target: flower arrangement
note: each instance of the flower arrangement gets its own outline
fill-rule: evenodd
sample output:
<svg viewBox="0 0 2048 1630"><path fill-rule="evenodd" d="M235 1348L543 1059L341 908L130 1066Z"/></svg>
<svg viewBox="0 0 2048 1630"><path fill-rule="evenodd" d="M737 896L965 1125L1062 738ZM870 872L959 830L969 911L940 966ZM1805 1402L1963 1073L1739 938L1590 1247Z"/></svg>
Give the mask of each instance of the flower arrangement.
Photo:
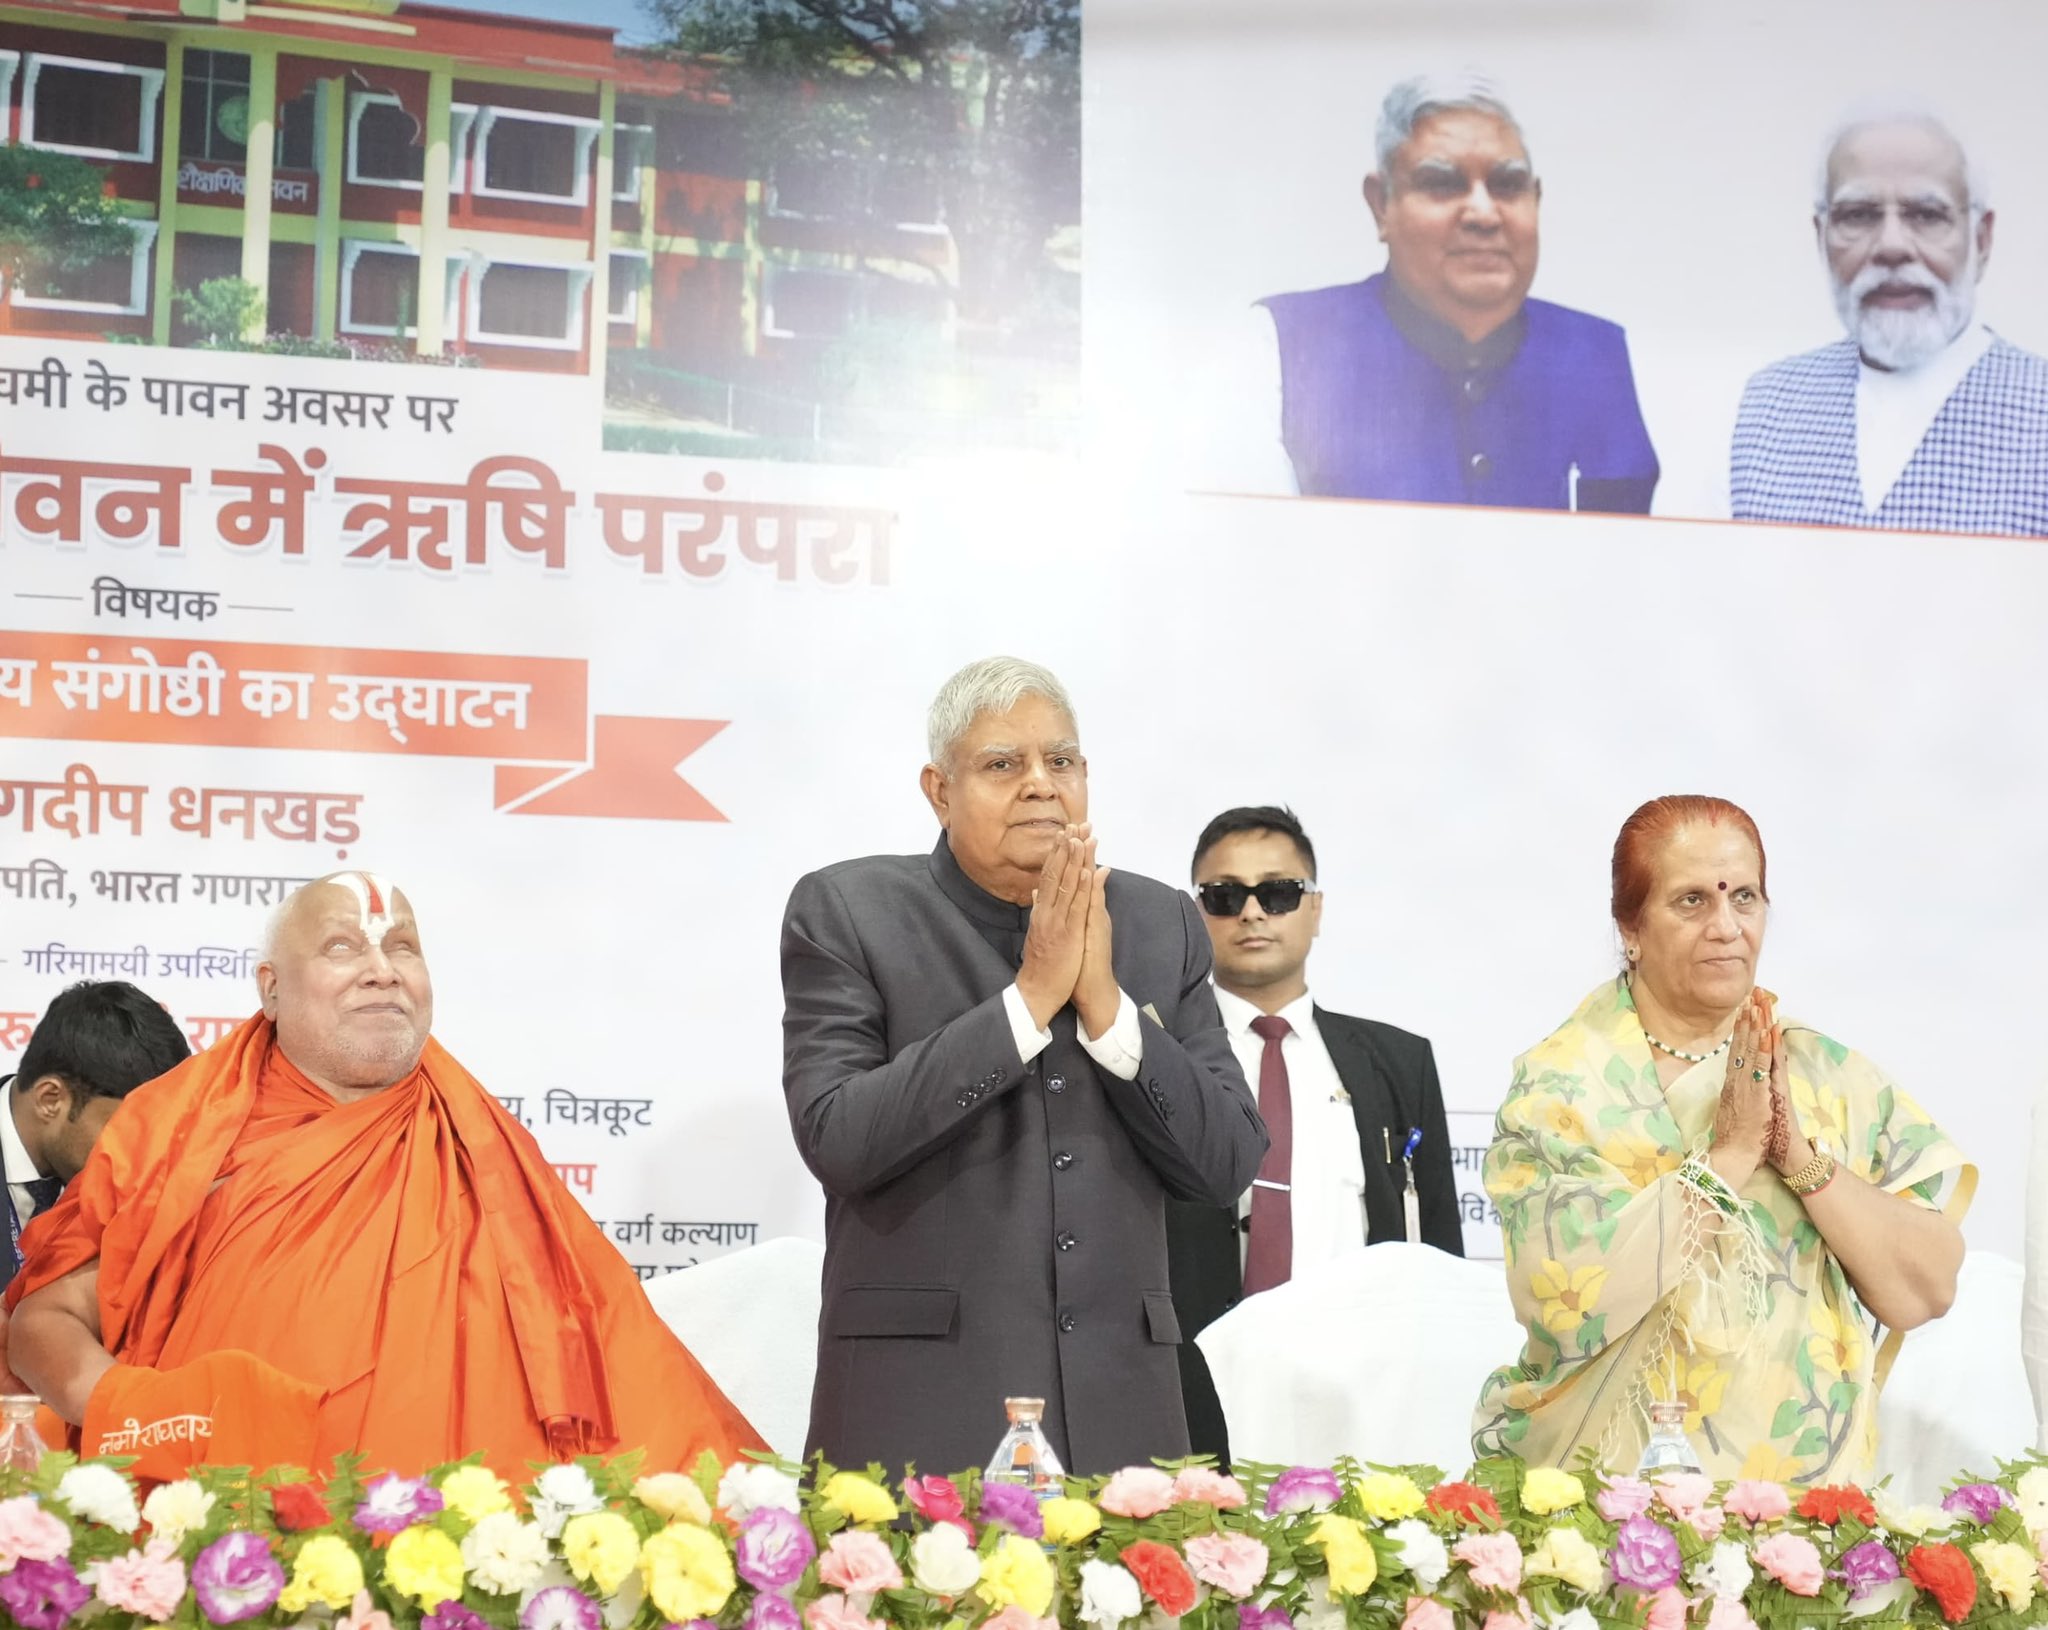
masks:
<svg viewBox="0 0 2048 1630"><path fill-rule="evenodd" d="M303 1471L206 1468L140 1496L120 1463L51 1453L33 1474L0 1471L0 1611L22 1629L249 1626L254 1630L1092 1630L1426 1630L1804 1630L1844 1623L2016 1630L2048 1620L2048 1460L2011 1462L1993 1479L1959 1478L1939 1507L1893 1508L1884 1492L1673 1475L1650 1481L1493 1460L1450 1482L1430 1468L1246 1466L1234 1477L1197 1462L1072 1480L1050 1500L970 1474L905 1477L768 1460L644 1475L636 1455L551 1466L517 1490L473 1458L415 1478L365 1475L350 1456L318 1482Z"/></svg>

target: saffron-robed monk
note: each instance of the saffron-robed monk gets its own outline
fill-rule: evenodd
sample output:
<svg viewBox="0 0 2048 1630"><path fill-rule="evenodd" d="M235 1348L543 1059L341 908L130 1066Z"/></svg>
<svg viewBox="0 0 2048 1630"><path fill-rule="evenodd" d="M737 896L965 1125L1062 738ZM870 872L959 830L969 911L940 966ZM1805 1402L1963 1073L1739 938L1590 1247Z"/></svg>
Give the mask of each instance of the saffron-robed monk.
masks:
<svg viewBox="0 0 2048 1630"><path fill-rule="evenodd" d="M336 1452L363 1450L369 1469L411 1473L479 1450L500 1474L523 1482L530 1461L644 1448L649 1470L686 1467L707 1447L725 1461L761 1440L653 1311L632 1269L568 1193L527 1131L431 1037L432 989L418 925L406 897L372 872L344 872L299 889L274 916L257 971L262 1010L205 1053L129 1096L66 1197L24 1234L25 1266L8 1292L14 1367L74 1432L82 1453L141 1453L138 1473L173 1477L191 1462L324 1465Z"/></svg>

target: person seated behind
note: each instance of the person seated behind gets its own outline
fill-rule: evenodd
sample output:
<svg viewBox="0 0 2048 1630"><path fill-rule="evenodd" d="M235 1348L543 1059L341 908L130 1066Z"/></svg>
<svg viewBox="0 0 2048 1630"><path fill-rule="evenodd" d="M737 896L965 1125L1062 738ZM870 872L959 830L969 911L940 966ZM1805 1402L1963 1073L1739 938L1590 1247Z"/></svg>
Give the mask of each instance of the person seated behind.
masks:
<svg viewBox="0 0 2048 1630"><path fill-rule="evenodd" d="M183 1434L144 1450L138 1474L175 1477L191 1462L324 1465L338 1452L362 1451L368 1469L409 1473L479 1451L499 1474L523 1481L532 1461L642 1448L650 1470L686 1467L707 1447L725 1461L761 1441L654 1313L632 1269L566 1190L526 1130L430 1036L434 1000L419 929L407 899L374 873L346 871L301 888L274 915L256 973L263 1009L215 1046L132 1095L66 1196L24 1236L25 1266L9 1291L16 1366L89 1454L133 1448L134 1421L183 1423Z"/></svg>
<svg viewBox="0 0 2048 1630"><path fill-rule="evenodd" d="M1483 1172L1502 1219L1509 1289L1528 1339L1520 1355L1487 1379L1475 1411L1473 1452L1562 1467L1590 1448L1611 1468L1632 1468L1646 1440L1650 1404L1676 1401L1704 1470L1714 1477L1809 1483L1862 1480L1872 1468L1880 1362L1869 1321L1903 1333L1949 1308L1964 1250L1958 1223L1977 1181L1960 1150L1870 1061L1807 1025L1777 1016L1774 997L1754 984L1769 909L1763 844L1751 817L1726 799L1689 795L1656 799L1631 814L1613 847L1611 915L1623 938L1626 972L1597 986L1561 1028L1518 1060Z"/></svg>
<svg viewBox="0 0 2048 1630"><path fill-rule="evenodd" d="M1195 1336L1245 1295L1270 1288L1302 1269L1369 1244L1410 1238L1404 1194L1412 1173L1417 1241L1462 1256L1462 1223L1442 1095L1430 1041L1389 1024L1326 1010L1310 998L1305 965L1321 925L1323 902L1311 840L1290 809L1265 806L1228 809L1210 822L1198 839L1191 872L1214 954L1216 1001L1240 1064L1258 1088L1261 1115L1273 1140L1254 1186L1231 1207L1169 1201L1167 1216L1171 1281L1182 1335L1181 1372L1194 1450L1227 1459L1225 1421ZM1412 1132L1421 1134L1410 1162L1403 1159Z"/></svg>

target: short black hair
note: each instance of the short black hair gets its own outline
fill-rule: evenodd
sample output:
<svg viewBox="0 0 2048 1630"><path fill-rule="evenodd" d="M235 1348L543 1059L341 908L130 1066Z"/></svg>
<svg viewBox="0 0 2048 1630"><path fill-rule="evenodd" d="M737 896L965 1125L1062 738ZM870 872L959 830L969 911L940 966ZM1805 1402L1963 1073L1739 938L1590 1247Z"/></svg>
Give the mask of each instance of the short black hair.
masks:
<svg viewBox="0 0 2048 1630"><path fill-rule="evenodd" d="M192 1054L187 1037L159 1003L132 984L122 981L85 981L69 987L52 1000L22 1054L13 1089L25 1092L43 1077L56 1076L72 1090L74 1114L87 1097L123 1098L138 1086L169 1071Z"/></svg>
<svg viewBox="0 0 2048 1630"><path fill-rule="evenodd" d="M1241 806L1224 811L1209 822L1200 835L1191 862L1191 876L1211 848L1226 837L1252 832L1272 832L1290 838L1299 851L1311 880L1317 875L1314 848L1299 820L1290 809L1280 806Z"/></svg>

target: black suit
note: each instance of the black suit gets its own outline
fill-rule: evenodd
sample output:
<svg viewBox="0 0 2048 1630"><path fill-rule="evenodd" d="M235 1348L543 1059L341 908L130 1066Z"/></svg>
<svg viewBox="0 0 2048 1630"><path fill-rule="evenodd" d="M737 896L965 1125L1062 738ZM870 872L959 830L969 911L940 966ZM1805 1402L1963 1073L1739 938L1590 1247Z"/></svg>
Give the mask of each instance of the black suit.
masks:
<svg viewBox="0 0 2048 1630"><path fill-rule="evenodd" d="M1187 895L1119 868L1107 880L1117 982L1141 1012L1142 1056L1136 1080L1117 1079L1081 1047L1071 1004L1052 1019L1053 1043L1024 1064L1002 996L1018 974L1029 912L985 893L964 876L943 837L930 855L852 860L803 877L792 894L782 934L786 1100L799 1151L826 1191L826 1250L816 1376L807 1445L837 1464L948 1473L984 1461L1003 1433L1005 1395L1043 1396L1045 1430L1070 1471L1089 1474L1186 1452L1185 1421L1176 1383L1179 1334L1169 1293L1163 1202L1172 1194L1217 1205L1251 1183L1266 1137L1216 1011L1208 937Z"/></svg>
<svg viewBox="0 0 2048 1630"><path fill-rule="evenodd" d="M1426 1038L1377 1021L1330 1012L1316 1006L1316 1026L1351 1102L1363 1159L1366 1244L1405 1240L1400 1153L1411 1126L1423 1130L1414 1168L1423 1242L1462 1257L1462 1225L1444 1106L1431 1046ZM1167 1206L1170 1283L1182 1333L1181 1375L1194 1451L1228 1458L1221 1408L1194 1336L1239 1300L1242 1286L1241 1224L1237 1210L1171 1200Z"/></svg>

